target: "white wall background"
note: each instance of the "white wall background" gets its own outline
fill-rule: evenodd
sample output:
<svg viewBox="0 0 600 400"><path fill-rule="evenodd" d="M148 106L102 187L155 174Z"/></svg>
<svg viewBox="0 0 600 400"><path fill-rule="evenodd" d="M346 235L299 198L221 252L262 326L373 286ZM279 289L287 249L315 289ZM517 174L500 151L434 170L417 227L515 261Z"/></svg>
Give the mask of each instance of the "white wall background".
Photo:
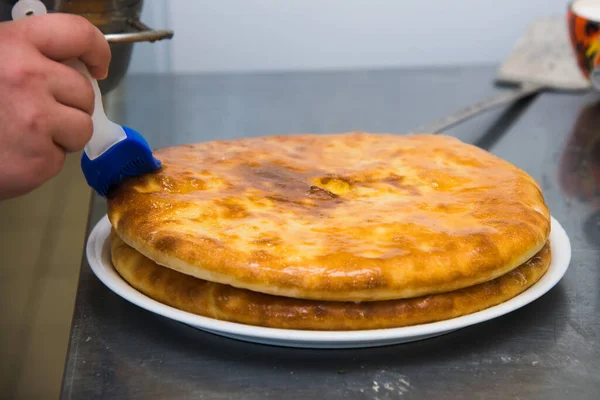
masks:
<svg viewBox="0 0 600 400"><path fill-rule="evenodd" d="M564 15L568 1L563 0L207 0L145 0L142 21L157 28L166 27L175 30L175 37L169 42L150 44L136 44L130 72L169 72L188 73L224 71L261 71L397 67L402 66L425 66L500 62L507 54L515 41L535 17L546 15Z"/></svg>

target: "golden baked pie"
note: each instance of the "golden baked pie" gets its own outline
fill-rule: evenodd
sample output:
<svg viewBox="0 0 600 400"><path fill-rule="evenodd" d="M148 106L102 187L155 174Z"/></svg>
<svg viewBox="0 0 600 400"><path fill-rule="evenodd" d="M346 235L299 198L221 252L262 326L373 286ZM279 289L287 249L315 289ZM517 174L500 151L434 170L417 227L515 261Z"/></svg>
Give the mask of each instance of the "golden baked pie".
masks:
<svg viewBox="0 0 600 400"><path fill-rule="evenodd" d="M399 327L433 322L457 317L486 309L512 298L521 293L538 281L548 269L551 258L550 245L544 246L540 252L524 264L506 274L491 281L455 291L416 298L371 302L333 302L298 299L267 295L195 278L158 265L123 242L116 234L111 234L111 253L114 266L122 277L133 287L154 300L181 310L215 319L274 328L312 330L361 330Z"/></svg>
<svg viewBox="0 0 600 400"><path fill-rule="evenodd" d="M113 227L124 241L145 256L168 268L205 280L272 295L325 301L374 301L407 298L452 291L495 279L521 265L541 250L550 235L550 216L539 185L521 169L483 150L447 136L371 134L357 132L348 134L279 136L208 142L160 149L154 153L163 162L163 168L155 173L126 180L109 195L108 214Z"/></svg>

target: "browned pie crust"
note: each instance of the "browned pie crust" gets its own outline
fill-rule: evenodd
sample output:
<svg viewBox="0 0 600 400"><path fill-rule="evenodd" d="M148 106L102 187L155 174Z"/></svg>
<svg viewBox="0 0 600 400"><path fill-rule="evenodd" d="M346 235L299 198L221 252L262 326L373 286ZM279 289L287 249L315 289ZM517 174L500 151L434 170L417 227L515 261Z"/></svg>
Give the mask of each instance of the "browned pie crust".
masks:
<svg viewBox="0 0 600 400"><path fill-rule="evenodd" d="M117 235L113 234L111 238L112 261L118 272L130 285L147 296L167 305L192 313L221 320L275 328L311 330L357 330L399 327L432 322L453 318L482 310L501 303L518 295L538 281L548 269L551 258L550 245L544 246L541 251L526 263L506 274L491 281L451 292L431 295L417 298L360 303L350 302L334 302L306 300L268 295L201 280L158 265L123 242Z"/></svg>
<svg viewBox="0 0 600 400"><path fill-rule="evenodd" d="M538 184L524 171L485 151L450 137L438 135L395 135L353 133L336 135L300 135L218 141L160 149L155 154L165 165L159 172L124 181L110 196L108 204L110 221L122 239L141 253L162 265L201 279L279 296L332 301L374 301L414 297L451 291L491 280L509 272L539 252L546 242L550 231L550 215Z"/></svg>

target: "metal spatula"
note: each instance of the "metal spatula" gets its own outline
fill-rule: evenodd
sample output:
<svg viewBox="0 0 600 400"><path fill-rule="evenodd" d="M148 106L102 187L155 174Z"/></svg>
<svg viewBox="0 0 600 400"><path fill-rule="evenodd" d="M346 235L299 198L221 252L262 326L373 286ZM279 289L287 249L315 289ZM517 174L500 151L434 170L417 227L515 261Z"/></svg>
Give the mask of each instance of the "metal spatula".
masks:
<svg viewBox="0 0 600 400"><path fill-rule="evenodd" d="M497 71L496 83L515 85L515 88L485 99L457 112L442 118L418 129L417 132L430 133L439 133L455 125L492 108L512 102L541 91L547 90L568 91L585 91L590 89L591 85L579 70L569 38L567 23L565 17L546 17L535 20L530 26L525 34L518 40L511 53Z"/></svg>

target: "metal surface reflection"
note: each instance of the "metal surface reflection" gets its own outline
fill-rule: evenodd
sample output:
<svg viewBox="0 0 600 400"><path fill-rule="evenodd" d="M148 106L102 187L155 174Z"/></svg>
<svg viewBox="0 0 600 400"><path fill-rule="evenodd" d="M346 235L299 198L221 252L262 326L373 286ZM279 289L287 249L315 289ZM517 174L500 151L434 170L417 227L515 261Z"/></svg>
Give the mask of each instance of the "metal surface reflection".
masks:
<svg viewBox="0 0 600 400"><path fill-rule="evenodd" d="M600 101L595 101L584 106L575 123L562 156L559 171L561 187L567 195L587 205L591 210L583 225L583 229L589 243L600 248Z"/></svg>

